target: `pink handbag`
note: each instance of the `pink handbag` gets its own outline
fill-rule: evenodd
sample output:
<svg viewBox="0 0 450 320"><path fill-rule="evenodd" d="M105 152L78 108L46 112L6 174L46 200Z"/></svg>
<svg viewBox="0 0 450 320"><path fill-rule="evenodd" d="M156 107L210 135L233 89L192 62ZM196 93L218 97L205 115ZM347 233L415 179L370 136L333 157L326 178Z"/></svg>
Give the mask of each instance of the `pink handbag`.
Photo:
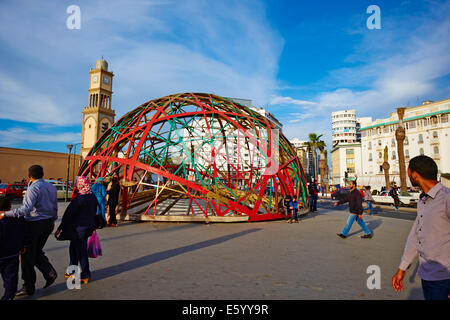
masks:
<svg viewBox="0 0 450 320"><path fill-rule="evenodd" d="M93 258L97 258L97 257L102 255L102 250L99 238L96 232L97 231L94 231L88 240L88 257Z"/></svg>

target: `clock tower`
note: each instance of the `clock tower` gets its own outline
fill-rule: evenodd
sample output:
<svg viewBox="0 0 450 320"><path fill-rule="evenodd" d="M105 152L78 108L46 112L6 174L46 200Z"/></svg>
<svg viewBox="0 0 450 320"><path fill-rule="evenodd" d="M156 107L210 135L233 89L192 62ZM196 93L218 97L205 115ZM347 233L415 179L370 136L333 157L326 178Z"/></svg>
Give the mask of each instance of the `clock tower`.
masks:
<svg viewBox="0 0 450 320"><path fill-rule="evenodd" d="M102 59L96 62L96 68L89 71L90 75L89 94L89 105L83 109L81 149L81 156L84 158L104 132L108 130L114 122L115 112L111 108L111 104L113 72L108 70L108 63Z"/></svg>

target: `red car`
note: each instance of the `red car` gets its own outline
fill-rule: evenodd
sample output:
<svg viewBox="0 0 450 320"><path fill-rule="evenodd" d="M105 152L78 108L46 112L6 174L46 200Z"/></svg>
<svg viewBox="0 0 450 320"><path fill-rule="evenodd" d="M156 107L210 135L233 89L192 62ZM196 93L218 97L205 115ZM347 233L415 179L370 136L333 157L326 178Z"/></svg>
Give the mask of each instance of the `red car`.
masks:
<svg viewBox="0 0 450 320"><path fill-rule="evenodd" d="M12 199L12 198L19 197L23 197L23 192L26 188L28 186L21 184L0 184L0 197L8 197Z"/></svg>

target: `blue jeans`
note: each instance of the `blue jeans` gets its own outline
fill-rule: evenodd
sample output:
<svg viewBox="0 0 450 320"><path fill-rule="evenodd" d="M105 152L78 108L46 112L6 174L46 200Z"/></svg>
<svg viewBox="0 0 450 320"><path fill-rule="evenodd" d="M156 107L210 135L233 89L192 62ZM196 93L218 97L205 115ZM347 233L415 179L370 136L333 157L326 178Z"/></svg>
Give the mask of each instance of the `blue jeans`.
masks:
<svg viewBox="0 0 450 320"><path fill-rule="evenodd" d="M295 220L296 221L298 221L298 210L299 209L295 208L291 211L293 211L291 218Z"/></svg>
<svg viewBox="0 0 450 320"><path fill-rule="evenodd" d="M367 207L368 208L364 209L364 211L369 210L369 215L372 215L373 211L373 206L371 201L366 201L367 205Z"/></svg>
<svg viewBox="0 0 450 320"><path fill-rule="evenodd" d="M310 198L310 211L317 211L317 196L311 195Z"/></svg>
<svg viewBox="0 0 450 320"><path fill-rule="evenodd" d="M355 220L357 219L358 224L362 227L363 230L365 235L371 234L371 232L366 225L363 220L364 219L357 218L359 217L355 214L350 214L347 221L347 224L342 232L343 235L347 236Z"/></svg>
<svg viewBox="0 0 450 320"><path fill-rule="evenodd" d="M446 279L448 280L430 281L422 280L422 287L425 300L449 300L450 294L450 279Z"/></svg>

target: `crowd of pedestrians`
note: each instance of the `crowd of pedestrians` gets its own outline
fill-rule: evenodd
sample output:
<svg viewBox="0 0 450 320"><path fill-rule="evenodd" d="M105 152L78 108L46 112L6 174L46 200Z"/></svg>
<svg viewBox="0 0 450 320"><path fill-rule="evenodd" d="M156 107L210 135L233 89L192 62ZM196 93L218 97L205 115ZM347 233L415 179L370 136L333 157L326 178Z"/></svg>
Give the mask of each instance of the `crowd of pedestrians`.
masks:
<svg viewBox="0 0 450 320"><path fill-rule="evenodd" d="M49 236L53 232L58 211L55 186L43 180L44 172L41 166L35 165L30 167L28 173L30 184L20 207L12 209L8 198L0 198L0 270L5 290L1 300L12 300L15 296L32 295L36 291L36 267L45 279L44 289L51 286L57 278L57 272L45 254L44 249ZM418 275L421 279L424 296L426 300L450 300L450 190L437 181L438 168L434 160L426 156L419 156L409 160L408 175L412 185L422 190L417 209L417 216L406 242L405 248L397 271L392 280L392 287L398 292L404 289L403 280L407 271L417 257L419 261ZM79 265L81 270L81 283L88 283L92 275L89 267L88 240L100 226L99 217L106 223L105 206L109 207L109 226L117 226L116 213L121 188L118 177L113 177L110 185L106 187L104 179L98 178L93 185L88 178L80 176L75 179L75 189L71 200L55 233L55 237L61 241L69 240L69 265ZM363 218L363 213L373 214L373 199L370 186L359 189L356 181L350 181L350 189L345 197L334 203L334 207L348 202L349 214L344 229L337 235L341 238L346 239L352 226L356 221L365 232L360 238L368 239L373 238L373 233L366 224ZM299 223L298 211L306 204L289 195L282 200L288 223ZM314 182L308 186L310 212L317 212L318 185ZM397 187L393 185L388 194L394 198L397 211L399 203ZM22 272L23 287L18 290L19 265ZM72 275L65 272L66 279Z"/></svg>
<svg viewBox="0 0 450 320"><path fill-rule="evenodd" d="M49 237L53 232L58 215L57 189L54 185L44 180L44 171L41 165L33 165L28 169L29 185L21 206L11 210L11 204L8 198L0 198L0 272L3 279L5 292L1 300L11 300L18 296L34 295L36 288L36 268L41 273L45 280L44 288L51 286L57 278L57 272L45 254L44 248ZM69 240L69 265L80 266L81 272L81 283L88 283L91 276L88 255L88 240L95 230L104 226L99 221L106 221L105 209L107 204L109 208L109 225L117 228L116 211L120 194L120 186L118 177L113 177L111 185L107 188L102 178L98 178L93 186L88 178L81 176L75 178L75 186L71 200L64 213L60 224L54 234L57 240ZM23 285L18 291L19 260L22 274ZM67 279L71 274L65 273Z"/></svg>

